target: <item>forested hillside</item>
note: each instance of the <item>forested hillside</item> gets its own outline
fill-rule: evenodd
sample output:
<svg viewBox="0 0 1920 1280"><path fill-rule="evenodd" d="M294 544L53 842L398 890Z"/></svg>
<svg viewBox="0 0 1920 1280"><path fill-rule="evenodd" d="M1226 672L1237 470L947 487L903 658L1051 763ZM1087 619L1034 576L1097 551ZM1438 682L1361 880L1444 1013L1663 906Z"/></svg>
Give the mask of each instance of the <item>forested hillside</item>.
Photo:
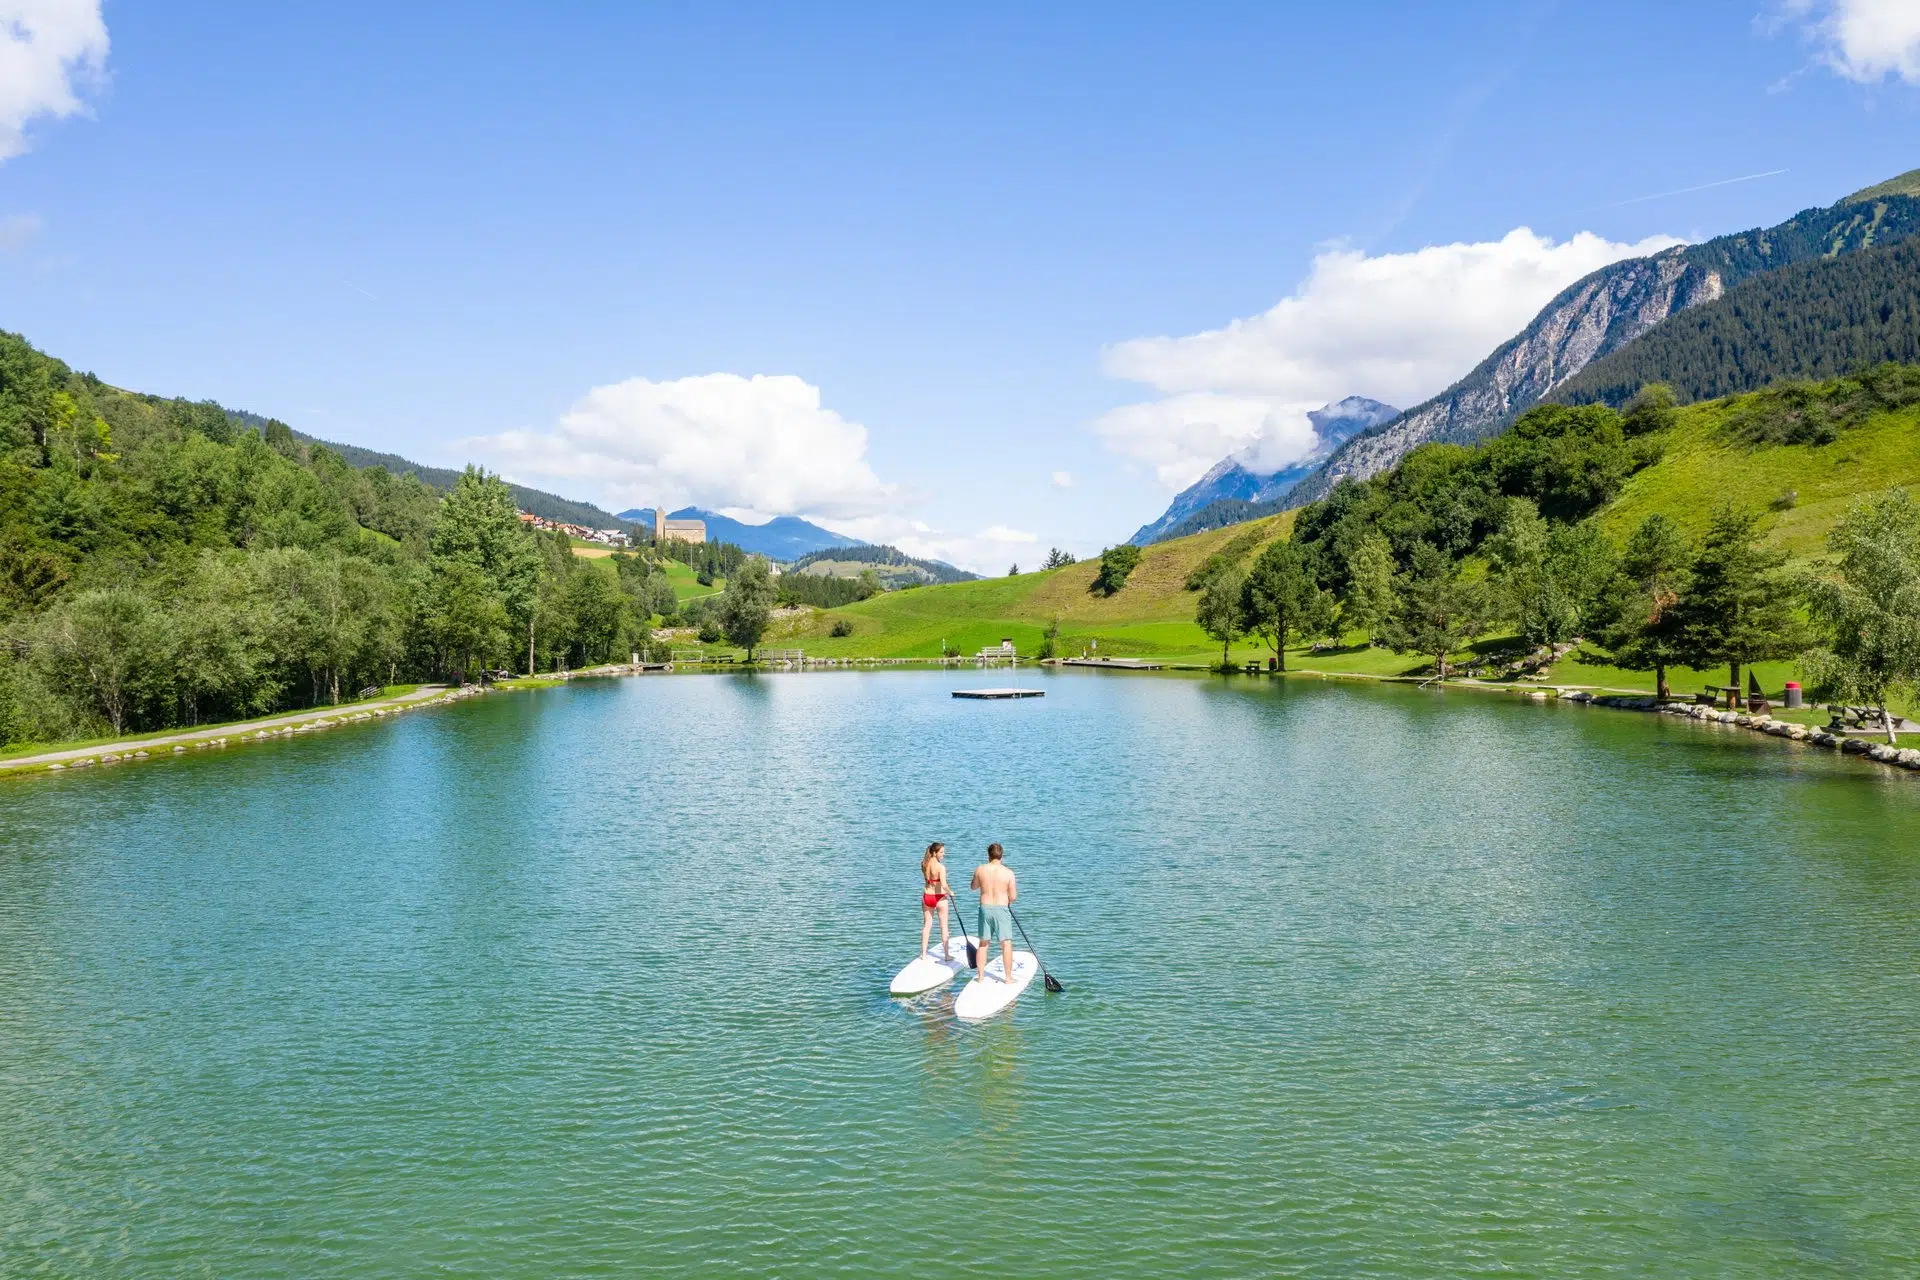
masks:
<svg viewBox="0 0 1920 1280"><path fill-rule="evenodd" d="M1844 256L1814 260L1749 278L1715 301L1668 318L1633 342L1594 363L1555 389L1551 399L1568 405L1598 401L1621 406L1644 385L1657 382L1669 385L1681 403L1743 393L1788 380L1824 380L1855 373L1887 362L1920 363L1920 238Z"/></svg>
<svg viewBox="0 0 1920 1280"><path fill-rule="evenodd" d="M413 474L430 487L443 493L450 492L462 474L461 470L425 466L399 456L353 445L324 441L295 431L295 438L308 446L319 446L335 453L357 470L379 466L398 476ZM507 486L519 508L549 520L602 529L620 528L630 523L592 504L567 499L551 493L508 482ZM236 419L260 431L268 421L251 414L235 413Z"/></svg>
<svg viewBox="0 0 1920 1280"><path fill-rule="evenodd" d="M1906 638L1920 633L1920 508L1904 488L1920 478L1920 367L1887 364L1846 379L1778 386L1677 411L1663 387L1646 388L1620 413L1603 404L1537 406L1483 446L1427 445L1367 482L1348 481L1296 513L1291 543L1246 571L1239 622L1305 638L1359 630L1395 650L1426 655L1439 668L1476 638L1509 631L1531 647L1583 637L1628 670L1652 670L1664 688L1666 668L1724 665L1735 687L1748 663L1797 656L1831 694L1873 687L1876 702L1920 679L1920 661ZM1859 651L1863 625L1893 645L1878 656ZM1829 549L1842 557L1832 569L1814 559Z"/></svg>
<svg viewBox="0 0 1920 1280"><path fill-rule="evenodd" d="M1166 533L1165 539L1177 539L1214 529L1245 523L1277 514L1293 505L1293 499L1289 493L1273 499L1262 501L1235 499L1224 499L1213 502L1183 520Z"/></svg>
<svg viewBox="0 0 1920 1280"><path fill-rule="evenodd" d="M646 643L649 616L676 608L664 577L644 556L581 561L563 538L534 534L521 524L508 486L470 468L444 496L413 477L352 466L333 449L304 443L279 421L249 422L209 402L169 400L118 390L36 351L18 336L0 333L0 743L50 740L229 719L350 698L361 686L470 676L486 667L598 662Z"/></svg>
<svg viewBox="0 0 1920 1280"><path fill-rule="evenodd" d="M942 561L913 557L890 545L880 544L857 544L820 550L798 557L789 566L789 572L804 573L809 566L825 562L866 564L917 570L928 582L947 583L973 580L979 576Z"/></svg>

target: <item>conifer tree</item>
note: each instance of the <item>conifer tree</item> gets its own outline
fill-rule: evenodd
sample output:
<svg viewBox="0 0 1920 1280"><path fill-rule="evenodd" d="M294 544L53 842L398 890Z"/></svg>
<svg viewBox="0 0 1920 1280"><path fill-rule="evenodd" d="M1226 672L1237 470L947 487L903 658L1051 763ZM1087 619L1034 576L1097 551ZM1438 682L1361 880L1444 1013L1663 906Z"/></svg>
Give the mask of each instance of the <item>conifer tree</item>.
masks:
<svg viewBox="0 0 1920 1280"><path fill-rule="evenodd" d="M1408 571L1396 580L1396 605L1384 639L1397 652L1422 654L1433 658L1437 675L1444 680L1448 672L1448 657L1481 633L1487 624L1488 609L1481 584L1460 581L1458 568L1444 552L1423 541L1414 547Z"/></svg>
<svg viewBox="0 0 1920 1280"><path fill-rule="evenodd" d="M1758 513L1724 506L1715 514L1691 567L1692 586L1678 610L1679 651L1688 667L1727 663L1730 687L1740 687L1742 669L1752 662L1789 656L1802 646L1803 635L1795 614L1795 587L1783 570L1787 553L1762 545Z"/></svg>
<svg viewBox="0 0 1920 1280"><path fill-rule="evenodd" d="M1627 541L1608 603L1609 618L1598 639L1612 651L1614 664L1632 670L1653 670L1657 696L1662 699L1670 697L1666 669L1681 660L1680 604L1689 581L1691 551L1682 532L1667 515L1656 513L1644 518Z"/></svg>

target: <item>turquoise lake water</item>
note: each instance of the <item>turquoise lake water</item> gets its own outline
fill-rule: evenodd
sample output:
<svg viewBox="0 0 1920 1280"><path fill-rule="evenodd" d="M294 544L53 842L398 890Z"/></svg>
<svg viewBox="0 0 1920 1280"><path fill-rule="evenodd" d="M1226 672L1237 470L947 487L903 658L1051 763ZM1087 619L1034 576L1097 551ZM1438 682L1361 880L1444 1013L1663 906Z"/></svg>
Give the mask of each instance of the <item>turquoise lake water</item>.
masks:
<svg viewBox="0 0 1920 1280"><path fill-rule="evenodd" d="M1499 697L1346 684L1093 675L1028 676L1045 699L979 704L949 697L973 672L631 678L493 698L267 745L0 784L0 1276L1035 1276L1900 1275L1920 1270L1920 778L1728 729ZM1009 1015L972 1027L951 1021L952 989L905 1003L886 984L917 946L919 849L945 838L957 885L993 839L1022 877L1021 916L1066 995L1031 988Z"/></svg>

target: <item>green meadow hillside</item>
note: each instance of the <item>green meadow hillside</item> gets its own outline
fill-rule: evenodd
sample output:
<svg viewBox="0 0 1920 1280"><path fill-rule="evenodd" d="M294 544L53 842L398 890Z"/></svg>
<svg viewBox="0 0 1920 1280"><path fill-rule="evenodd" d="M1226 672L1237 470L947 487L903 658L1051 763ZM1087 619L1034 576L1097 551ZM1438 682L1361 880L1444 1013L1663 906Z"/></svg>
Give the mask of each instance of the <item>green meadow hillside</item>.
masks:
<svg viewBox="0 0 1920 1280"><path fill-rule="evenodd" d="M1038 654L1049 628L1058 625L1057 651L1063 656L1078 655L1084 647L1106 654L1204 661L1208 652L1219 653L1193 623L1193 596L1185 581L1210 556L1231 546L1244 559L1291 528L1291 513L1147 547L1122 590L1109 597L1092 589L1099 564L1090 560L1055 570L891 592L829 611L814 611L780 623L768 643L801 646L815 656L939 657L943 646L968 655L1010 637L1023 655ZM833 622L843 619L852 624L851 636L832 637Z"/></svg>
<svg viewBox="0 0 1920 1280"><path fill-rule="evenodd" d="M1728 505L1764 511L1769 540L1802 563L1823 555L1825 537L1837 519L1858 499L1893 488L1920 486L1920 405L1865 414L1859 424L1840 430L1830 442L1795 444L1752 443L1741 436L1742 415L1762 406L1763 395L1750 394L1679 409L1660 462L1632 476L1598 519L1615 541L1623 539L1642 518L1657 511L1666 514L1691 535L1701 534L1717 506Z"/></svg>
<svg viewBox="0 0 1920 1280"><path fill-rule="evenodd" d="M1920 370L1895 369L1887 394L1866 394L1857 381L1799 384L1682 407L1663 415L1659 427L1622 443L1622 461L1604 501L1587 515L1617 548L1646 515L1662 512L1697 539L1717 510L1727 507L1760 512L1765 540L1802 566L1819 558L1833 523L1859 499L1899 487L1920 487L1920 402L1894 407L1909 383L1920 387ZM1038 655L1050 626L1058 625L1057 654L1074 657L1097 644L1097 654L1194 663L1218 662L1220 650L1193 621L1197 596L1187 581L1209 558L1223 553L1243 567L1316 507L1148 546L1121 590L1109 596L1092 589L1099 564L1092 560L1049 572L893 592L842 608L787 617L768 642L798 646L817 656L936 657L944 647L966 654L1010 637L1023 655ZM1423 658L1354 644L1332 652L1290 649L1289 667L1399 675L1424 668ZM1616 669L1589 645L1555 666L1553 678L1623 688L1650 688L1650 674ZM1479 450L1438 444L1419 451L1389 475L1368 483L1383 492L1416 484L1415 473L1471 466ZM1676 689L1725 675L1674 669ZM1766 662L1757 668L1762 678L1778 686L1791 664ZM1235 659L1261 657L1266 650L1244 641L1234 646ZM1463 548L1466 574L1485 573L1485 560ZM836 619L851 623L851 635L831 636Z"/></svg>

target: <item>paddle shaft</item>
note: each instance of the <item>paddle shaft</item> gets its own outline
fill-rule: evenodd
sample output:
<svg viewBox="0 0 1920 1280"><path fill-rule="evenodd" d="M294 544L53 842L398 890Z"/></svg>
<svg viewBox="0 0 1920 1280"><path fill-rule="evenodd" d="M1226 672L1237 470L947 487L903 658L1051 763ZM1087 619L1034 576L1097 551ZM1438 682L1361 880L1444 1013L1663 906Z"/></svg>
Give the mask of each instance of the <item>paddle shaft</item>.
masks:
<svg viewBox="0 0 1920 1280"><path fill-rule="evenodd" d="M1063 993L1065 988L1048 972L1038 956L1017 916L1009 905L1009 913L1028 948L1035 956L1036 961L1043 975L1045 989L1050 992Z"/></svg>
<svg viewBox="0 0 1920 1280"><path fill-rule="evenodd" d="M969 969L976 967L976 947L966 929L964 922L964 914L957 901L951 894L945 894L946 901L951 905L955 919L960 927L966 947L967 960Z"/></svg>

